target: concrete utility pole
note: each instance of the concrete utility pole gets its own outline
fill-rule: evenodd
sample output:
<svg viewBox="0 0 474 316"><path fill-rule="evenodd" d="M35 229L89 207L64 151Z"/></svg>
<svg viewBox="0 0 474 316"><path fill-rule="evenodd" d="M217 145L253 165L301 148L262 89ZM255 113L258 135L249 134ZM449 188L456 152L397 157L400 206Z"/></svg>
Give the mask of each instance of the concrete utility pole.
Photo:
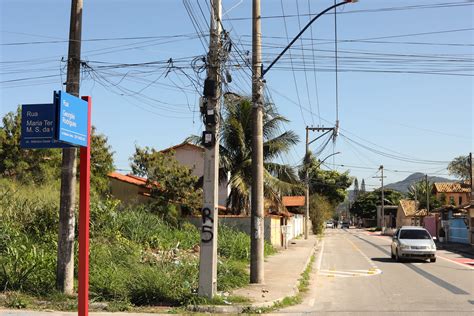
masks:
<svg viewBox="0 0 474 316"><path fill-rule="evenodd" d="M61 292L69 295L73 294L74 280L74 250L75 228L75 216L74 212L75 206L76 178L76 148L72 147L62 149L61 183L60 196L59 225L57 259L56 282L57 289ZM72 0L71 8L67 75L66 88L66 92L79 98L81 44L82 18L83 4L83 0Z"/></svg>
<svg viewBox="0 0 474 316"><path fill-rule="evenodd" d="M381 222L382 233L383 233L385 228L384 209L384 180L382 179L386 178L384 176L384 166L382 165L380 165L379 169L381 172L381 176L375 176L372 178L380 178L381 180Z"/></svg>
<svg viewBox="0 0 474 316"><path fill-rule="evenodd" d="M309 160L309 130L307 125L306 130L306 136L305 157L305 165L306 163L305 170L305 182L306 187L305 202L305 208L304 227L304 233L305 239L308 239L309 231L309 194L309 172L308 168Z"/></svg>
<svg viewBox="0 0 474 316"><path fill-rule="evenodd" d="M430 200L430 194L428 176L429 175L425 174L426 188L426 201L427 205L426 208L428 213L430 210L430 203L429 198Z"/></svg>
<svg viewBox="0 0 474 316"><path fill-rule="evenodd" d="M337 137L338 128L337 126L328 128L322 127L310 127L306 126L306 143L305 160L305 164L309 164L309 149L309 145L314 142L331 132L333 133L333 137ZM306 177L305 181L306 189L305 207L304 230L305 239L308 239L309 233L309 226L310 222L309 211L309 172L306 168L305 178ZM322 135L311 141L309 141L309 131L324 132ZM324 159L319 163L321 164L329 157L335 154L330 155Z"/></svg>
<svg viewBox="0 0 474 316"><path fill-rule="evenodd" d="M473 174L474 170L473 169L472 152L470 152L469 157L470 176L471 193L470 197L471 203L472 206L474 203L474 191Z"/></svg>
<svg viewBox="0 0 474 316"><path fill-rule="evenodd" d="M252 122L252 176L251 199L251 249L250 272L250 283L264 283L264 271L263 267L264 259L264 208L263 165L263 107L264 103L263 96L263 87L264 83L262 77L261 44L261 23L260 0L253 0L252 13L252 101L253 105Z"/></svg>
<svg viewBox="0 0 474 316"><path fill-rule="evenodd" d="M385 227L384 209L384 169L383 165L380 166L381 174L381 185L382 189L381 196L381 203L382 225L382 233L384 233Z"/></svg>
<svg viewBox="0 0 474 316"><path fill-rule="evenodd" d="M220 63L219 54L221 47L221 0L214 0L210 2L212 6L211 14L210 37L210 42L208 58L208 74L205 85L204 92L204 99L208 101L206 102L203 111L203 115L206 127L203 137L203 143L205 148L204 161L203 200L200 257L199 280L198 295L210 298L214 297L217 292L217 249L218 227L218 189L219 159L219 113L221 93Z"/></svg>

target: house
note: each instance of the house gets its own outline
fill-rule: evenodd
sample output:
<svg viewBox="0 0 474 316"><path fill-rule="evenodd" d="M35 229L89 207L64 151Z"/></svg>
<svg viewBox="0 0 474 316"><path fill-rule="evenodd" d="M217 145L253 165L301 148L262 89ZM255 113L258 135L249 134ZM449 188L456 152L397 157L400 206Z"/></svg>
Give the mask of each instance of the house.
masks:
<svg viewBox="0 0 474 316"><path fill-rule="evenodd" d="M427 210L423 209L418 211L418 205L415 200L401 199L399 203L397 211L396 225L397 227L406 226L421 226L424 217L428 215Z"/></svg>
<svg viewBox="0 0 474 316"><path fill-rule="evenodd" d="M195 145L187 142L183 142L183 143L167 148L161 151L163 153L167 153L172 152L175 159L182 165L186 166L192 170L192 174L198 178L202 179L204 174L204 155L205 149L201 146ZM224 180L221 179L219 184L218 191L218 205L226 205L228 197L230 193L230 186L228 186L228 182L230 178L230 174L226 176L228 177Z"/></svg>
<svg viewBox="0 0 474 316"><path fill-rule="evenodd" d="M129 174L125 175L117 172L112 172L108 174L109 180L110 192L113 197L121 201L125 204L131 204L142 203L146 202L150 200L150 196L151 188L147 183L146 179L133 175Z"/></svg>
<svg viewBox="0 0 474 316"><path fill-rule="evenodd" d="M469 183L459 182L454 182L450 183L444 182L435 182L432 187L432 191L436 196L437 199L444 205L450 205L459 206L464 205L470 203L470 199L471 187Z"/></svg>

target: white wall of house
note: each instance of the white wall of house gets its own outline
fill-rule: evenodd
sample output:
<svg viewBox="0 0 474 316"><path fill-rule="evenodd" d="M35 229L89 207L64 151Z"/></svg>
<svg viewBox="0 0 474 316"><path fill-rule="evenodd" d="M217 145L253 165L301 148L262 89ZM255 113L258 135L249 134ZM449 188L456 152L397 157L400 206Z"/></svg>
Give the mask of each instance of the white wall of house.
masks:
<svg viewBox="0 0 474 316"><path fill-rule="evenodd" d="M190 145L185 145L174 148L175 158L179 163L188 167L193 171L193 175L198 177L202 177L204 173L204 149L196 146ZM227 198L230 192L230 188L228 185L228 181L230 178L230 174L229 174L226 181L220 184L218 190L218 204L224 206L226 205Z"/></svg>

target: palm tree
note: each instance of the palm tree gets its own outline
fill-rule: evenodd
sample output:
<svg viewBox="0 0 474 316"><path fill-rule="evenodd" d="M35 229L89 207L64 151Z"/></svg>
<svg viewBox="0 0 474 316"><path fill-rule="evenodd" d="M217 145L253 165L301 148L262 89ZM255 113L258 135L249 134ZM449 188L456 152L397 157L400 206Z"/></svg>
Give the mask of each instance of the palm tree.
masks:
<svg viewBox="0 0 474 316"><path fill-rule="evenodd" d="M250 193L252 178L252 161L251 157L252 145L252 103L250 99L227 93L224 99L223 116L220 127L220 167L225 174L230 173L230 194L226 204L235 213L249 213L250 205ZM273 104L267 102L264 106L263 123L264 187L265 201L277 207L281 204L280 198L281 194L287 194L299 186L296 172L291 166L275 162L276 159L286 152L299 141L299 137L292 131L281 132L281 126L290 121L278 113ZM196 137L191 137L187 140L196 141Z"/></svg>

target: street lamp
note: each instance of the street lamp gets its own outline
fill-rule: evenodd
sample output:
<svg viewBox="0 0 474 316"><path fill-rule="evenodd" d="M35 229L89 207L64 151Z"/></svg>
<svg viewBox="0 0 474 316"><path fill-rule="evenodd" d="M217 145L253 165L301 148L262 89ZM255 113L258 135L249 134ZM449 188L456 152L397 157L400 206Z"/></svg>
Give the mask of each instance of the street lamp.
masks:
<svg viewBox="0 0 474 316"><path fill-rule="evenodd" d="M305 210L304 229L305 239L308 239L309 231L309 178L308 165L309 161L306 159L309 159L309 154L308 152L306 153L305 162L306 166L305 167L306 197L305 195L305 206L306 206ZM329 158L333 156L342 153L340 152L335 152L325 157L323 160L319 161L319 164L315 167L318 168Z"/></svg>
<svg viewBox="0 0 474 316"><path fill-rule="evenodd" d="M311 20L297 35L285 48L268 67L264 70L263 71L261 76L262 78L285 53L299 38L309 27L316 20L321 16L330 11L342 5L349 3L354 3L359 1L357 0L344 0L344 1L331 6L321 12L312 19Z"/></svg>
<svg viewBox="0 0 474 316"><path fill-rule="evenodd" d="M263 283L264 278L263 273L264 248L263 229L264 213L263 166L263 94L264 82L263 77L307 29L311 24L321 16L329 11L347 3L353 3L357 0L345 0L330 7L322 11L312 19L285 48L271 64L264 70L261 58L261 23L260 0L253 0L252 5L252 103L253 107L252 120L252 165L251 206L251 247L250 270L250 283Z"/></svg>

